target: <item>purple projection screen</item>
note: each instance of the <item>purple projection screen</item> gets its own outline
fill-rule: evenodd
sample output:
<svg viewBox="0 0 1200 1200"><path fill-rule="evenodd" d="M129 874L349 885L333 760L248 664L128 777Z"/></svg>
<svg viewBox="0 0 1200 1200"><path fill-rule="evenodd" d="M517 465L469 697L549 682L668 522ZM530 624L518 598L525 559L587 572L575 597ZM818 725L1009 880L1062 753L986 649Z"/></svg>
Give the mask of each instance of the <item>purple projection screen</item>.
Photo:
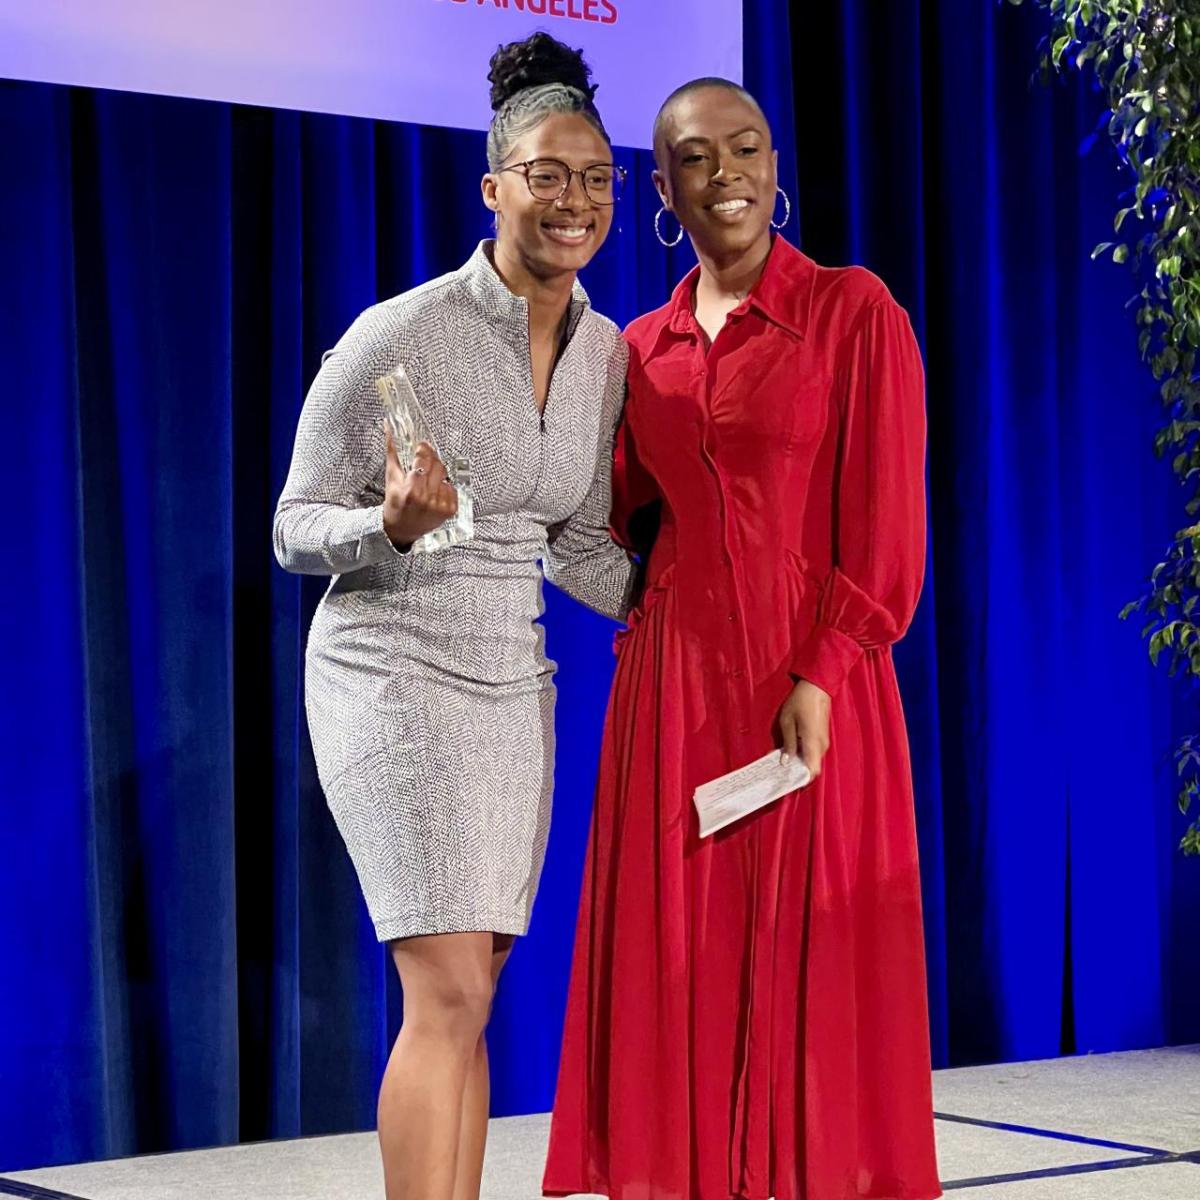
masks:
<svg viewBox="0 0 1200 1200"><path fill-rule="evenodd" d="M484 130L489 119L487 61L497 45L543 29L586 52L600 87L597 100L614 141L623 146L647 147L656 108L672 87L702 74L742 79L742 0L174 0L0 0L0 76Z"/></svg>

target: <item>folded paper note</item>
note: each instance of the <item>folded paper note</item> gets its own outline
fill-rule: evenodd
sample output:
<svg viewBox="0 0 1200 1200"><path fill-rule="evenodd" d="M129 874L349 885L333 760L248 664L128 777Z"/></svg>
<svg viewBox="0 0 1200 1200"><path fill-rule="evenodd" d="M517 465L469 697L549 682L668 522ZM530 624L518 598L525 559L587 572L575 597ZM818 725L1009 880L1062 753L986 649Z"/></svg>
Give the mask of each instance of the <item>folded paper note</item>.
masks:
<svg viewBox="0 0 1200 1200"><path fill-rule="evenodd" d="M811 772L799 757L782 762L780 750L774 750L763 757L735 771L704 784L695 790L694 801L699 818L699 836L707 836L763 807L786 794L804 787L811 781Z"/></svg>

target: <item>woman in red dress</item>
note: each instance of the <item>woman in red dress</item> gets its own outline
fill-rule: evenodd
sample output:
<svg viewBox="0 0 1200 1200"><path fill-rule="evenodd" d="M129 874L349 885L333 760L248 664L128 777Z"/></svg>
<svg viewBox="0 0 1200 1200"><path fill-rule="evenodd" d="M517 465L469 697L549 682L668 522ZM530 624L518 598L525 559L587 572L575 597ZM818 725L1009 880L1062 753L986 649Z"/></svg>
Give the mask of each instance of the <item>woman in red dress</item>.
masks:
<svg viewBox="0 0 1200 1200"><path fill-rule="evenodd" d="M776 157L763 113L747 92L725 81L700 80L671 96L656 122L656 182L665 209L688 231L700 262L664 307L631 324L629 389L614 478L614 529L628 542L631 518L648 503L661 500L661 523L647 566L645 590L619 647L593 820L544 1192L551 1197L595 1192L621 1200L927 1200L940 1194L935 1161L918 862L906 731L890 648L909 625L921 588L925 544L923 370L907 315L867 270L819 268L770 229L777 195ZM764 756L774 745L803 757L816 781L703 840L691 799L696 786Z"/></svg>

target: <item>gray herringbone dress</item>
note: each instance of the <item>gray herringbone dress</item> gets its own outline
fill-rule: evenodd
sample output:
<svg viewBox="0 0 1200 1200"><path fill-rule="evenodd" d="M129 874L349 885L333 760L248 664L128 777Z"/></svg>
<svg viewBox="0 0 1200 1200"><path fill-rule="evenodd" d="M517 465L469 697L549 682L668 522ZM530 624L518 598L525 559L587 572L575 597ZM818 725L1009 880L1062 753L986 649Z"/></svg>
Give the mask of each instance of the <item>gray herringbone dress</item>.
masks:
<svg viewBox="0 0 1200 1200"><path fill-rule="evenodd" d="M566 347L556 367L543 421L536 408L531 379L527 304L504 285L490 263L491 244L483 243L463 269L367 310L352 326L321 368L301 413L291 468L274 520L275 556L290 571L335 576L311 624L306 657L306 706L321 784L354 862L379 939L462 931L526 932L548 834L553 770L553 665L543 654L542 573L583 602L613 617L624 614L633 575L627 556L608 537L612 435L624 394L626 351L615 325L593 311L578 283L573 294ZM400 362L407 366L443 454L464 455L472 462L476 529L473 541L430 554L401 555L381 530L385 439L374 381Z"/></svg>

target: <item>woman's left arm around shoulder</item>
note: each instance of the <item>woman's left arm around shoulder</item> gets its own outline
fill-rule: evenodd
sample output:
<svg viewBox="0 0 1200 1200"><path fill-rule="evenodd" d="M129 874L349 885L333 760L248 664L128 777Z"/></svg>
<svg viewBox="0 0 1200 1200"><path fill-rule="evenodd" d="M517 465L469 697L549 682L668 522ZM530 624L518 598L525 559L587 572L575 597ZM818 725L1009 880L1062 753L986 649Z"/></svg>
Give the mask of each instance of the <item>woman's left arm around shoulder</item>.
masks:
<svg viewBox="0 0 1200 1200"><path fill-rule="evenodd" d="M616 620L623 620L629 611L637 568L627 552L613 540L610 531L614 435L624 403L629 348L618 334L614 339L607 366L601 426L594 476L584 500L571 516L548 530L544 569L547 578L562 590L589 607Z"/></svg>

